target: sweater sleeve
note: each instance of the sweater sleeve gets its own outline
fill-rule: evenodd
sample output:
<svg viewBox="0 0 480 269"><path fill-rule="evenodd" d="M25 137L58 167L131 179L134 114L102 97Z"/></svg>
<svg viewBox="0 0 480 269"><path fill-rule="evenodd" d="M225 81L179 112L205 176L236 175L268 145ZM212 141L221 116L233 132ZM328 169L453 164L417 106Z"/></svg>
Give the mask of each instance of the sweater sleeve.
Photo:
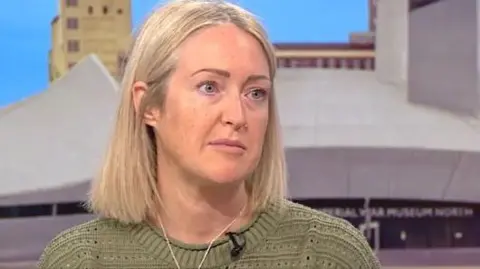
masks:
<svg viewBox="0 0 480 269"><path fill-rule="evenodd" d="M348 269L381 269L380 263L377 257L368 243L364 235L356 228L347 221L342 219L337 219L342 231L342 240L347 244L343 244L343 249L338 249L342 252L347 253L347 255L342 257L347 259L346 262L349 266ZM348 248L344 247L348 245Z"/></svg>
<svg viewBox="0 0 480 269"><path fill-rule="evenodd" d="M381 269L380 263L377 257L368 243L364 235L357 229L352 225L348 223L349 228L352 234L352 245L356 246L356 249L358 253L358 256L363 258L356 261L351 261L356 265L351 268L353 269L359 268L372 269Z"/></svg>
<svg viewBox="0 0 480 269"><path fill-rule="evenodd" d="M77 240L80 238L77 238L70 233L66 232L61 234L56 237L47 245L39 259L38 266L39 269L45 269L64 268L77 269L84 268L87 264L87 250L80 242L83 240Z"/></svg>
<svg viewBox="0 0 480 269"><path fill-rule="evenodd" d="M65 261L69 261L68 255L69 251L64 244L62 244L58 238L55 238L44 250L39 260L38 265L39 269L62 268L67 268L65 267L75 269L79 267L73 267Z"/></svg>

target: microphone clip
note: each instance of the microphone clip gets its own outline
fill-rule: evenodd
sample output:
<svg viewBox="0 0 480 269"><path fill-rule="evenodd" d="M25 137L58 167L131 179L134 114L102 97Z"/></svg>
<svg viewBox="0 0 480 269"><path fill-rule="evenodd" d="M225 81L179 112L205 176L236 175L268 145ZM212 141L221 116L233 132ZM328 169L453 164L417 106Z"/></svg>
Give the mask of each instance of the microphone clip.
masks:
<svg viewBox="0 0 480 269"><path fill-rule="evenodd" d="M233 246L230 252L232 258L239 258L240 255L244 249L246 244L246 241L242 234L231 232L227 232L226 234L229 238Z"/></svg>

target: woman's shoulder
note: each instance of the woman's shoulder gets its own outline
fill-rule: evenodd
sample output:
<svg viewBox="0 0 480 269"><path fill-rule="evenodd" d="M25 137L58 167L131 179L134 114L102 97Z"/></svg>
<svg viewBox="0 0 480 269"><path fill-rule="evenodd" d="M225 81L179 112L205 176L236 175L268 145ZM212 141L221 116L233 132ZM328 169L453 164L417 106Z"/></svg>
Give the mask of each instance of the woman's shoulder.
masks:
<svg viewBox="0 0 480 269"><path fill-rule="evenodd" d="M331 258L343 260L347 259L346 263L353 263L355 268L362 268L375 269L380 268L379 262L368 243L365 236L355 227L347 221L343 219L335 217L321 211L296 203L286 200L285 204L287 208L283 222L283 226L292 226L292 229L301 229L304 233L304 240L315 245L313 248L317 254L322 256L327 254L342 256Z"/></svg>
<svg viewBox="0 0 480 269"><path fill-rule="evenodd" d="M39 261L39 268L64 268L62 267L76 268L75 264L79 265L87 260L97 258L95 253L99 253L100 249L105 249L105 244L110 244L114 249L117 244L125 244L131 232L132 225L123 224L113 219L96 219L85 223L75 226L64 231L59 234L47 245L42 254Z"/></svg>
<svg viewBox="0 0 480 269"><path fill-rule="evenodd" d="M359 234L358 230L347 221L343 219L330 215L322 211L293 202L288 200L284 200L285 217L285 221L312 226L313 230L321 230L337 228L331 231L351 234L349 233Z"/></svg>

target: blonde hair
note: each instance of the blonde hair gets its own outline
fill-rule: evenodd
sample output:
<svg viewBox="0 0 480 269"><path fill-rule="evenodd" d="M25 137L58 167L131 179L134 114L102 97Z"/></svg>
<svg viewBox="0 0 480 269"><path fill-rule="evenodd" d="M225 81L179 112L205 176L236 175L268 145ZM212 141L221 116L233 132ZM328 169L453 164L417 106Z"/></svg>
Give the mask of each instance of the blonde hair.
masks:
<svg viewBox="0 0 480 269"><path fill-rule="evenodd" d="M182 42L197 30L206 27L226 23L232 23L255 37L263 48L268 59L271 79L275 79L276 65L273 47L269 41L263 28L249 12L235 5L222 1L190 0L176 0L152 12L139 30L130 50L123 74L121 102L118 109L114 130L100 174L93 182L88 205L93 212L104 217L114 218L124 222L140 222L146 220L158 204L156 157L156 147L152 129L143 122L142 116L147 108L154 106L162 107L165 100L165 92L170 74L174 71L176 62L175 52ZM265 137L263 152L257 167L246 184L250 194L251 203L255 210L262 210L270 201L285 197L286 185L286 169L283 145L280 140L280 131L277 107L273 90L270 101L269 121ZM150 86L140 105L139 112L136 114L131 94L131 87L135 81L146 81Z"/></svg>

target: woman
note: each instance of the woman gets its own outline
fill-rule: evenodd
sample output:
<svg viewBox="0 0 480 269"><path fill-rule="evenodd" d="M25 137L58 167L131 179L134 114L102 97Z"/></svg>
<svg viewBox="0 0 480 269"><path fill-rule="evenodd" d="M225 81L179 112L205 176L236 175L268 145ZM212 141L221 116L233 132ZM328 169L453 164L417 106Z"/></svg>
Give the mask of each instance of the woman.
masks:
<svg viewBox="0 0 480 269"><path fill-rule="evenodd" d="M40 268L292 268L379 268L379 264L362 235L344 221L285 200L285 164L273 84L275 73L274 51L263 29L251 14L237 6L219 1L174 1L153 12L140 29L130 52L123 79L123 93L113 137L100 175L92 186L90 207L100 218L73 228L56 237L45 250L40 260Z"/></svg>

